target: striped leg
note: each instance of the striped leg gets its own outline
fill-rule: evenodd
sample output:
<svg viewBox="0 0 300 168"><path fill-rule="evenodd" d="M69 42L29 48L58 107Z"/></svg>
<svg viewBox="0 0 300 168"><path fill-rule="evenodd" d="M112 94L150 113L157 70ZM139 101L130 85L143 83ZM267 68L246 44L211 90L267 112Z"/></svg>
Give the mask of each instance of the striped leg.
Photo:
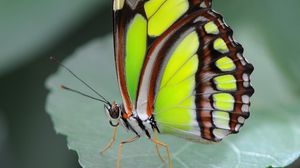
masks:
<svg viewBox="0 0 300 168"><path fill-rule="evenodd" d="M164 164L166 163L162 156L161 156L159 148L159 145L155 143L157 153L159 157ZM154 136L153 136L155 140L158 140L158 133L156 129L154 132Z"/></svg>
<svg viewBox="0 0 300 168"><path fill-rule="evenodd" d="M168 146L169 145L162 142L158 141L160 140L155 139L151 139L153 143L157 144L155 145L160 145L166 148L167 153L168 157L169 164L169 168L172 168L172 163L169 150Z"/></svg>
<svg viewBox="0 0 300 168"><path fill-rule="evenodd" d="M127 140L120 143L119 152L118 153L117 164L117 168L120 168L120 162L122 149L124 144L130 143L133 142L139 138L139 136L135 136L135 137L128 139Z"/></svg>
<svg viewBox="0 0 300 168"><path fill-rule="evenodd" d="M100 153L103 154L109 149L110 149L115 141L115 139L117 131L117 127L114 127L113 135L110 141Z"/></svg>

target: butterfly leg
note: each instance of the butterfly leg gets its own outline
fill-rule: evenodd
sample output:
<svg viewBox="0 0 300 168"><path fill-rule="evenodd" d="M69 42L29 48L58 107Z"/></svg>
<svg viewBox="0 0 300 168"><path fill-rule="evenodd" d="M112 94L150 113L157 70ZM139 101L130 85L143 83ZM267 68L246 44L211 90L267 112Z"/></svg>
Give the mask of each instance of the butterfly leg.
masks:
<svg viewBox="0 0 300 168"><path fill-rule="evenodd" d="M130 143L136 141L139 137L140 136L135 136L135 137L128 139L127 140L120 143L120 145L118 153L117 164L117 168L120 168L120 162L122 150L124 144Z"/></svg>
<svg viewBox="0 0 300 168"><path fill-rule="evenodd" d="M164 164L166 163L162 156L161 156L159 148L159 144L157 144L155 143L157 153L159 157ZM154 134L153 138L156 140L158 140L158 133L156 129L154 132Z"/></svg>
<svg viewBox="0 0 300 168"><path fill-rule="evenodd" d="M115 141L116 136L117 132L117 127L114 127L113 135L110 141L101 152L101 154L104 154L107 150L111 148Z"/></svg>
<svg viewBox="0 0 300 168"><path fill-rule="evenodd" d="M172 163L170 155L170 150L169 152L168 144L166 144L162 142L158 141L160 140L155 139L151 139L153 143L157 144L155 145L160 145L166 148L167 153L168 157L169 164L169 168L172 168Z"/></svg>

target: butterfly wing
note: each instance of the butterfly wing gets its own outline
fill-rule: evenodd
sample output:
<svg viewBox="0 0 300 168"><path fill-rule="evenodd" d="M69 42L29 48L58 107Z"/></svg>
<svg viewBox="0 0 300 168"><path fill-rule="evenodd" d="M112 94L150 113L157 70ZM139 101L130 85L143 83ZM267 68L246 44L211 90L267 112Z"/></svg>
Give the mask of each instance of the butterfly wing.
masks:
<svg viewBox="0 0 300 168"><path fill-rule="evenodd" d="M184 14L158 37L149 49L145 61L145 65L142 72L137 103L137 112L142 119L153 114L162 132L174 134L196 141L217 142L227 135L233 133L237 133L244 122L249 116L250 97L254 91L250 84L250 75L253 70L253 66L244 59L242 46L234 41L232 37L232 31L224 22L222 16L213 11L208 7L201 7L201 5L192 5L193 1L189 1L189 5ZM160 6L158 10L163 10L165 6ZM173 12L170 8L169 12Z"/></svg>
<svg viewBox="0 0 300 168"><path fill-rule="evenodd" d="M249 99L254 91L250 84L250 75L254 67L244 59L242 47L232 39L232 31L224 22L221 16L210 9L211 0L151 0L147 1L139 0L114 0L114 16L115 54L117 73L125 108L128 115L135 113L144 121L154 116L162 132L173 134L193 140L200 141L214 142L219 141L225 136L231 133L236 133L243 124L245 119L249 117Z"/></svg>
<svg viewBox="0 0 300 168"><path fill-rule="evenodd" d="M114 0L113 3L114 12L113 10L114 26L114 39L115 57L116 69L118 80L125 109L127 113L127 117L131 115L134 108L133 106L136 99L136 95L139 77L140 73L146 53L147 47L147 23L143 9L142 9L136 5L141 4L140 0Z"/></svg>

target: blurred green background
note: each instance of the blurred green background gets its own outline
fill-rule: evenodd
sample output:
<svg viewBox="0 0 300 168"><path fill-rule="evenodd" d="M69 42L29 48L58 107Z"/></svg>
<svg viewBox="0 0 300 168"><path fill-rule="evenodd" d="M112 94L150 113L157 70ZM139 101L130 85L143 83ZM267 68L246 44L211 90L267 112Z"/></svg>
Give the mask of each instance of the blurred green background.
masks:
<svg viewBox="0 0 300 168"><path fill-rule="evenodd" d="M62 60L72 54L77 48L91 40L112 32L111 7L111 0L29 0L25 1L5 0L0 0L0 167L11 168L37 168L41 167L46 168L80 167L78 163L76 153L68 150L65 137L55 133L50 118L45 111L45 104L47 93L44 84L47 77L56 71L57 67L49 61L49 56L55 56ZM261 32L259 40L263 39L268 46L267 50L273 54L271 59L285 78L287 85L296 96L300 96L300 77L299 73L300 67L299 47L300 37L298 30L300 30L300 0L294 0L225 0L215 0L213 7L225 17L227 23L235 30L235 38L243 35L238 33L240 25L247 25L250 31ZM300 167L299 162L289 167Z"/></svg>

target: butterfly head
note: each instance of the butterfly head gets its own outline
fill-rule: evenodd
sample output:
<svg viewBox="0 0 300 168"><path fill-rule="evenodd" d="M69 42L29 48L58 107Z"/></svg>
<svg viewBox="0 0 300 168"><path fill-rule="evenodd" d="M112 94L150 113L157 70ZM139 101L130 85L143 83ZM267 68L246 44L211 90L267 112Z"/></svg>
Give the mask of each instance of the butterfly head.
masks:
<svg viewBox="0 0 300 168"><path fill-rule="evenodd" d="M116 127L119 125L121 117L121 111L122 113L121 109L120 105L119 105L114 102L110 103L112 104L105 105L107 104L104 105L106 113L110 121L109 121L111 125L111 126Z"/></svg>

